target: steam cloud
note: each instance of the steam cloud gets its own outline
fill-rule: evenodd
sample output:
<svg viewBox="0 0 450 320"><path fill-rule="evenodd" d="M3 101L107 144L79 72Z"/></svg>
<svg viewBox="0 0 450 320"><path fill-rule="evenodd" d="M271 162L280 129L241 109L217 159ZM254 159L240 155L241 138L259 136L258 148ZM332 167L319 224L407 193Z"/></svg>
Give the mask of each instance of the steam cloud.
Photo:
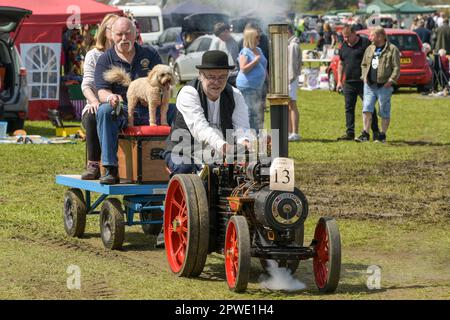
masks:
<svg viewBox="0 0 450 320"><path fill-rule="evenodd" d="M246 3L241 0L233 0L221 1L218 0L210 2L210 3L215 6L230 14L231 17L237 17L246 15L250 15L258 18L265 24L270 23L274 17L285 17L289 9L289 1L284 0L252 1Z"/></svg>
<svg viewBox="0 0 450 320"><path fill-rule="evenodd" d="M297 291L305 289L306 285L293 277L290 272L287 268L278 268L278 263L273 260L267 260L268 265L267 269L269 276L265 275L261 275L259 280L262 287L271 290Z"/></svg>

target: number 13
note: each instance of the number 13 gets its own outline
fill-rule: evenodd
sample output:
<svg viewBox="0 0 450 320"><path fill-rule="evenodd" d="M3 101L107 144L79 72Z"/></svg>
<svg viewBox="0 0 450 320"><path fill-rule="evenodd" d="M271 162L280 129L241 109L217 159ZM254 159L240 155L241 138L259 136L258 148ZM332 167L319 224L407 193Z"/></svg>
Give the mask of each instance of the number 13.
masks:
<svg viewBox="0 0 450 320"><path fill-rule="evenodd" d="M282 174L284 174L283 180L281 181L279 181L283 184L288 184L290 181L289 170L285 169L283 171L282 169ZM275 170L275 183L278 183L278 170Z"/></svg>

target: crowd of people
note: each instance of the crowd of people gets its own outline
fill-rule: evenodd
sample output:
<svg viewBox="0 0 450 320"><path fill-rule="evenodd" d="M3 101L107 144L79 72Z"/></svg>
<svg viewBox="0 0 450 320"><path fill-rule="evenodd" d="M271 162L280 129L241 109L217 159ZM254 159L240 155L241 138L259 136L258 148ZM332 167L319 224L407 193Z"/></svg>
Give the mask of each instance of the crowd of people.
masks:
<svg viewBox="0 0 450 320"><path fill-rule="evenodd" d="M245 27L242 40L239 44L231 35L231 27L225 23L215 24L212 49L203 55L202 65L197 66L200 75L181 90L177 96L174 126L187 129L194 140L209 144L219 152L227 152L228 145L221 133L227 128L253 129L257 132L263 128L268 82L268 51L269 43L268 38L257 24L251 23ZM129 18L107 15L96 31L95 46L86 55L82 88L87 104L83 111L82 121L87 133L87 167L82 179L97 179L106 184L118 183L118 162L117 155L119 131L127 126L126 111L126 87L105 82L102 74L113 66L121 67L130 74L132 80L146 75L161 59L154 48L140 45L137 41L136 25ZM319 46L329 45L333 46L341 42L340 59L337 83L338 90L342 89L345 114L346 132L338 141L353 140L360 142L369 142L371 129L374 141L385 142L390 121L391 95L400 75L400 53L398 48L389 41L384 28L378 27L371 30L370 39L358 36L357 31L365 27L358 21L350 25L344 25L339 37L327 23L323 24ZM298 82L302 66L302 52L298 30L293 24L288 24L288 34L289 118L288 123L289 141L299 141L299 106L297 96ZM417 20L415 31L425 43L423 47L431 52L433 48L439 50L442 64L448 70L447 48L450 44L450 29L446 16L440 16L437 20L426 17ZM360 136L355 136L355 106L359 96L363 102L363 130ZM135 109L135 125L148 123L148 110L144 105ZM166 161L173 174L195 170L192 166L177 166L166 151ZM114 116L116 108L123 103L124 113ZM106 168L106 174L100 178L100 162ZM379 111L374 107L379 102ZM382 120L379 126L378 117ZM224 108L230 108L225 113Z"/></svg>

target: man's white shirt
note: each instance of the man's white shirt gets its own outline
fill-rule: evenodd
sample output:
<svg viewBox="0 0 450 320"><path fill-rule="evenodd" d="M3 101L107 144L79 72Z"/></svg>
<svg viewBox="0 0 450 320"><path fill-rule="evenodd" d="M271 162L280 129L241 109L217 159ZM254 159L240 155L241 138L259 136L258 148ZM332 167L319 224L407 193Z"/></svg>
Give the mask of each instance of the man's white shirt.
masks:
<svg viewBox="0 0 450 320"><path fill-rule="evenodd" d="M200 100L199 94L195 88L191 86L184 86L179 93L176 104L178 110L183 116L186 124L194 139L199 142L208 144L216 150L221 151L223 146L226 142L220 129L220 96L215 102L207 99L208 107L208 119L206 119ZM245 140L251 140L247 130L250 128L248 114L248 108L242 95L239 90L233 87L233 93L235 104L235 108L232 117L232 121L233 129L238 132L237 143L241 143Z"/></svg>

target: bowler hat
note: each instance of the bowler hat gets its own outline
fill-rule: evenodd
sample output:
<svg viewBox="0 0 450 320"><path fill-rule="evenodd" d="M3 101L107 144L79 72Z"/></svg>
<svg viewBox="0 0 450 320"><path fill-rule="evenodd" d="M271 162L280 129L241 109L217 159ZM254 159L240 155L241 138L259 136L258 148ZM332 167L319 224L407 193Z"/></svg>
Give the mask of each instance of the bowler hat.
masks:
<svg viewBox="0 0 450 320"><path fill-rule="evenodd" d="M212 51L207 51L203 54L202 58L201 65L196 65L197 70L198 69L233 69L236 67L234 66L229 66L228 63L228 56L225 52L218 50L210 50Z"/></svg>

